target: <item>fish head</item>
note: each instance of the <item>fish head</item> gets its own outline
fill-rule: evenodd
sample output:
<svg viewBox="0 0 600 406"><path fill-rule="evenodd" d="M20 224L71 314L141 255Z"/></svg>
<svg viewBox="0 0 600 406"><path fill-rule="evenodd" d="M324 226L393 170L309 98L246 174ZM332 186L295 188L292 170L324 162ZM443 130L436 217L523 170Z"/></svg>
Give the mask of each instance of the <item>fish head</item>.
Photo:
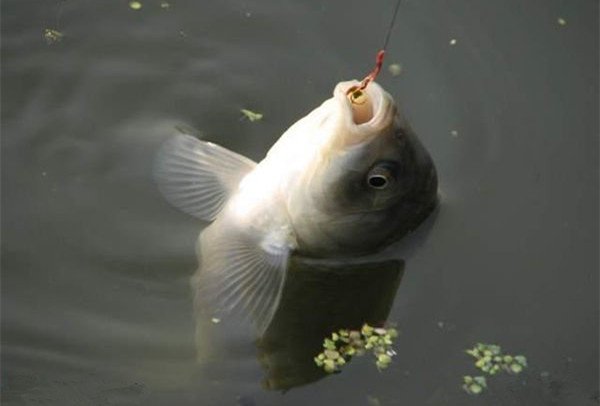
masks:
<svg viewBox="0 0 600 406"><path fill-rule="evenodd" d="M360 97L353 101L346 93L359 82L350 81L337 84L332 98L306 117L309 121L301 126L304 132L309 131L317 140L312 142L314 150L309 163L290 191L288 210L298 243L299 250L304 254L313 256L344 255L358 255L375 251L412 230L425 219L437 203L437 175L432 159L418 139L390 94L375 82L371 82Z"/></svg>

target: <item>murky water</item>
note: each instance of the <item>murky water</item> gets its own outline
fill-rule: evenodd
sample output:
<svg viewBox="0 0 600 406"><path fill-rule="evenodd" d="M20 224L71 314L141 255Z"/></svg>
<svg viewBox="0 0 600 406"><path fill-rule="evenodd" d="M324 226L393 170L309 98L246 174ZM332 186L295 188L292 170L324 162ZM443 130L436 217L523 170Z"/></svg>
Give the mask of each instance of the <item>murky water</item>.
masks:
<svg viewBox="0 0 600 406"><path fill-rule="evenodd" d="M401 330L393 366L380 373L367 357L354 359L341 373L282 393L262 388L264 358L250 335L223 322L220 349L209 364L197 363L189 278L195 269L194 243L202 224L168 206L156 190L151 175L152 160L159 145L181 125L196 127L206 138L257 160L289 125L326 99L338 81L361 77L369 69L393 3L258 1L199 2L171 0L168 10L157 0L143 1L141 10L130 10L127 1L64 1L57 26L58 2L2 1L2 402L7 405L141 404L146 405L303 405L307 404L388 405L577 405L598 404L598 3L594 1L504 2L480 4L462 1L405 2L390 45L387 62L400 62L404 69L398 78L384 72L379 81L399 100L437 165L443 199L438 214L415 235L395 247L406 263L388 318ZM474 398L461 390L462 375L477 373L464 350L479 341L498 343L509 352L527 355L530 366L521 375L490 378L486 393ZM264 112L264 120L255 123L239 120L240 107ZM64 35L62 41L48 45L42 36L45 28L58 28Z"/></svg>

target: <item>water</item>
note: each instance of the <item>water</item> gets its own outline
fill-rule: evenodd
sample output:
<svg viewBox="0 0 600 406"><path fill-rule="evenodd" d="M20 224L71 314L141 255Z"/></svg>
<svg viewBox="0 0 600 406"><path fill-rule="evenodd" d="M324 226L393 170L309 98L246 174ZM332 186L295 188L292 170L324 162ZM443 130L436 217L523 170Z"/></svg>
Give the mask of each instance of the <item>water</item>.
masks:
<svg viewBox="0 0 600 406"><path fill-rule="evenodd" d="M180 125L194 126L209 139L257 160L289 125L326 99L338 81L361 77L369 70L393 4L389 3L258 1L201 2L173 0L168 11L157 1L144 1L142 10L130 10L127 1L100 2L70 0L63 3L58 27L66 37L51 46L42 39L43 28L56 28L58 2L2 1L2 400L5 405L161 404L268 405L343 404L420 405L598 405L598 3L593 1L501 2L494 4L437 1L404 3L389 48L387 63L400 62L404 72L397 78L383 72L379 80L399 100L436 163L443 197L439 213L421 233L397 247L406 266L388 318L402 330L393 366L379 374L369 359L356 359L340 374L282 393L261 388L264 376L252 337L229 327L222 360L205 369L197 363L189 279L196 263L193 246L201 224L169 207L158 194L150 174L155 149ZM531 367L518 376L493 378L486 393L475 399L460 389L462 375L477 373L463 351L477 341L500 343L508 352L526 354ZM258 124L239 120L239 108L249 108L266 114Z"/></svg>

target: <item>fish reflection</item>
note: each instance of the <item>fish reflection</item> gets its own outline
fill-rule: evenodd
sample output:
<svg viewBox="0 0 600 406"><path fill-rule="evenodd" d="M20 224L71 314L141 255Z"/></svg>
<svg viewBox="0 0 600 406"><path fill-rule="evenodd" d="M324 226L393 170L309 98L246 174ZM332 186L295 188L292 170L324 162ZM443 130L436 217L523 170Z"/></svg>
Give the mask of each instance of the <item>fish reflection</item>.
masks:
<svg viewBox="0 0 600 406"><path fill-rule="evenodd" d="M374 262L360 262L356 261L345 263L312 260L295 255L290 261L289 274L284 286L280 303L271 323L257 344L259 351L259 360L265 371L264 387L274 390L285 390L321 379L328 374L315 365L313 357L321 351L324 338L339 329L359 329L365 323L373 325L381 325L386 321L403 274L404 262L400 260L389 260Z"/></svg>

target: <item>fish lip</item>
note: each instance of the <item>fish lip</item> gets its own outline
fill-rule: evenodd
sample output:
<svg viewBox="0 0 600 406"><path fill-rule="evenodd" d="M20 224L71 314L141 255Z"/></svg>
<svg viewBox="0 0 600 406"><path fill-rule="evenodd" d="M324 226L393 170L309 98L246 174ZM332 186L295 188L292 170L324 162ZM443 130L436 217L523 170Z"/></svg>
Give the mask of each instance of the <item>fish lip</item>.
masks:
<svg viewBox="0 0 600 406"><path fill-rule="evenodd" d="M369 121L357 125L354 121L351 101L347 95L348 90L352 87L361 84L356 80L352 80L338 83L334 90L334 97L340 106L345 124L352 130L359 132L376 132L384 129L392 124L396 111L395 105L391 96L377 83L373 81L368 84L364 91L371 100L373 104L373 115Z"/></svg>

